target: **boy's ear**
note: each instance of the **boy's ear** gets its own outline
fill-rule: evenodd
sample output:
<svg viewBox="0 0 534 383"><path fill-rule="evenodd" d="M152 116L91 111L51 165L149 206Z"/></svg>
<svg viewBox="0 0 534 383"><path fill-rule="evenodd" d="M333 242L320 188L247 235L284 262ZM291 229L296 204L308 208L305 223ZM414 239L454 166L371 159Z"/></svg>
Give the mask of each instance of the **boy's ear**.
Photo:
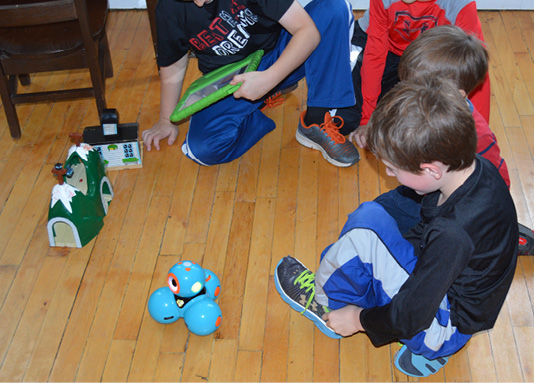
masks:
<svg viewBox="0 0 534 383"><path fill-rule="evenodd" d="M441 178L443 174L442 170L437 164L431 163L423 163L422 165L421 163L421 168L424 173L429 175L433 177L437 180L441 179Z"/></svg>

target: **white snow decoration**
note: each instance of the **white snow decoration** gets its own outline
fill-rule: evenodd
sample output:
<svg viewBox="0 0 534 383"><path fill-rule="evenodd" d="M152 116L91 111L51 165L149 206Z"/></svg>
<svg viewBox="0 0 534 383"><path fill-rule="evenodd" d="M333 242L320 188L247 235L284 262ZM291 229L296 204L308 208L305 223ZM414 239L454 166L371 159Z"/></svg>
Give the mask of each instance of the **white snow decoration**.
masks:
<svg viewBox="0 0 534 383"><path fill-rule="evenodd" d="M71 155L75 152L85 161L87 161L87 153L94 148L90 145L85 143L81 143L80 146L78 146L74 145L70 147L68 154L67 159L71 157Z"/></svg>
<svg viewBox="0 0 534 383"><path fill-rule="evenodd" d="M67 210L72 214L72 208L70 203L72 202L72 197L74 197L78 189L66 183L61 185L57 184L53 187L52 191L51 204L51 208L53 208L55 204L59 201L61 201Z"/></svg>

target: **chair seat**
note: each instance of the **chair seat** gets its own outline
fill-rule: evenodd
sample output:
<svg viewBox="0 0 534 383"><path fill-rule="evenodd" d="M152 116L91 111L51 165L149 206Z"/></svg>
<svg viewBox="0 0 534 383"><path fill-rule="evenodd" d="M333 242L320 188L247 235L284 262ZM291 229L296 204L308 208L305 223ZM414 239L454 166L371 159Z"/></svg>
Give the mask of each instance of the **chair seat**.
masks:
<svg viewBox="0 0 534 383"><path fill-rule="evenodd" d="M83 42L79 28L76 21L60 22L54 25L7 28L0 28L0 52L2 56L7 57L31 55L50 54L74 50L83 47ZM89 18L91 20L90 29L92 33L95 37L104 32L108 9L107 0L89 0L87 3ZM2 0L2 5L17 4L22 4L30 0Z"/></svg>

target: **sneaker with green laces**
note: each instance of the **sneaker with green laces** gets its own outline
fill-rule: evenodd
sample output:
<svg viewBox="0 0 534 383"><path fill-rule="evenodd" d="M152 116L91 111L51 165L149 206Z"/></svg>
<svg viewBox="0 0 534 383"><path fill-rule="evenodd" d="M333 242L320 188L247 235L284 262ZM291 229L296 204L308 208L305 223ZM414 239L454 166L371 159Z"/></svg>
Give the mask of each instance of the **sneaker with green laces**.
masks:
<svg viewBox="0 0 534 383"><path fill-rule="evenodd" d="M274 275L275 283L276 288L283 300L291 306L294 310L298 311L313 322L324 334L331 338L338 339L342 338L342 336L334 332L326 323L321 316L331 310L327 307L319 304L315 299L315 274L310 272L301 262L291 256L287 256L280 260L276 267Z"/></svg>

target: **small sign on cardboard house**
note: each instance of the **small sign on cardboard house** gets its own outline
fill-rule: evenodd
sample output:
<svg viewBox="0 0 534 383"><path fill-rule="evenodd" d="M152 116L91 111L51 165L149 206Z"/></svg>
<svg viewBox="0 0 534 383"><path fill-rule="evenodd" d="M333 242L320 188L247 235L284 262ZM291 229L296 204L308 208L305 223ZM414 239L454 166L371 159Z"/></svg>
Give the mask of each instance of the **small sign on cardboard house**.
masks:
<svg viewBox="0 0 534 383"><path fill-rule="evenodd" d="M130 168L138 168L142 167L142 145L139 139L139 131L137 123L129 123L125 124L117 124L116 129L116 134L104 134L103 126L85 127L83 135L83 141L96 149L102 157L107 170L118 170Z"/></svg>

